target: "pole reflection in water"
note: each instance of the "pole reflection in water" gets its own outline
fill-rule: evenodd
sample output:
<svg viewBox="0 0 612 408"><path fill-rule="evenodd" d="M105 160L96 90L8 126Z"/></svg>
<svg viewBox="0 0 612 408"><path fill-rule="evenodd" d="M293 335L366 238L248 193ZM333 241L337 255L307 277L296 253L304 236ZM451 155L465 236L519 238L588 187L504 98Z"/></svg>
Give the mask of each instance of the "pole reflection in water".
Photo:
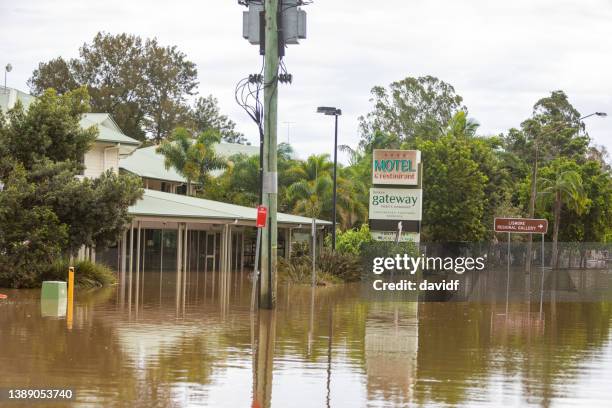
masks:
<svg viewBox="0 0 612 408"><path fill-rule="evenodd" d="M329 312L329 319L328 348L327 375L326 388L327 392L326 397L326 406L329 408L331 400L331 385L332 363L332 353L333 331L333 307L330 307Z"/></svg>
<svg viewBox="0 0 612 408"><path fill-rule="evenodd" d="M260 309L256 316L257 323L256 327L255 346L253 352L254 359L253 366L253 384L252 407L263 408L269 408L271 405L274 355L275 347L276 325L276 311Z"/></svg>

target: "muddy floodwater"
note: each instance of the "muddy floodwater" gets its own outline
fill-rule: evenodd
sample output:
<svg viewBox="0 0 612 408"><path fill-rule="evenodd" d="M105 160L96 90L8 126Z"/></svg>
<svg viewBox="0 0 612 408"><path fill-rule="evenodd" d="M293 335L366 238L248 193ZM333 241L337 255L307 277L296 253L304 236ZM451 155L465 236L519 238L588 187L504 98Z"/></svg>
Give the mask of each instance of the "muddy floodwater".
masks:
<svg viewBox="0 0 612 408"><path fill-rule="evenodd" d="M612 304L604 297L581 297L590 286L605 294L612 286L612 273L606 271L590 272L563 273L557 293L548 290L540 305L538 290L507 300L479 301L467 297L458 301L384 301L369 297L359 283L319 288L279 286L277 311L250 313L250 280L236 275L223 287L201 277L190 277L188 285L177 292L175 274L146 272L131 291L124 285L86 292L78 290L71 316L66 316L66 305L41 304L39 290L0 290L9 297L0 301L0 388L69 388L75 392L72 401L37 403L33 406L222 407L366 407L461 406L612 407ZM522 279L508 288L511 293L524 289ZM32 406L3 400L0 406Z"/></svg>

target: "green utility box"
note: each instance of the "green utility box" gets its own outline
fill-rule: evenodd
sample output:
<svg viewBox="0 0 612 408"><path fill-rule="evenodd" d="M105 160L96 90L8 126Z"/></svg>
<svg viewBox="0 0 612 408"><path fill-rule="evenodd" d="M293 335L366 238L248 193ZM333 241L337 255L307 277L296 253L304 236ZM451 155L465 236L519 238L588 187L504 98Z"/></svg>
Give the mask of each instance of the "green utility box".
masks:
<svg viewBox="0 0 612 408"><path fill-rule="evenodd" d="M44 281L42 285L41 296L41 300L53 300L66 299L67 295L67 286L66 282L60 281Z"/></svg>
<svg viewBox="0 0 612 408"><path fill-rule="evenodd" d="M66 316L67 304L67 298L61 299L41 299L41 317L62 317Z"/></svg>

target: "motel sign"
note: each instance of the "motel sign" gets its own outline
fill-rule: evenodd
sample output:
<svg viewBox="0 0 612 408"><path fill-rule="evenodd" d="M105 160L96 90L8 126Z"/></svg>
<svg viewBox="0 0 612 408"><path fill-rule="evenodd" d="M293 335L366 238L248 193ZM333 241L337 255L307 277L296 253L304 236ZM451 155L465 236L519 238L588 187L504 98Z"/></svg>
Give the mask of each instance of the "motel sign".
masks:
<svg viewBox="0 0 612 408"><path fill-rule="evenodd" d="M420 151L412 150L384 150L374 149L373 154L372 185L394 185L417 186L419 182L419 166L421 159Z"/></svg>

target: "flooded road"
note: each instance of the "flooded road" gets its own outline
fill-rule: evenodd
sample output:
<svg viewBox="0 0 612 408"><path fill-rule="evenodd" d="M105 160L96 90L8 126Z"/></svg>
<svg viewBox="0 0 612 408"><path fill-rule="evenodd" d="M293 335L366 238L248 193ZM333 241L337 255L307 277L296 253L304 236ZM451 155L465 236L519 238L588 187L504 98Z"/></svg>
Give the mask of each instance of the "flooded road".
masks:
<svg viewBox="0 0 612 408"><path fill-rule="evenodd" d="M279 287L277 311L250 314L250 281L235 277L222 293L212 282L192 281L182 294L173 287L174 274L146 273L138 289L131 292L120 286L85 293L78 290L71 323L63 310L40 303L38 290L2 290L9 298L0 302L0 388L73 388L75 399L61 404L41 403L35 406L240 407L309 407L516 406L569 406L610 407L612 399L612 303L605 301L571 302L546 300L540 315L538 301L485 302L394 302L366 301L359 285L340 285L312 290L308 287ZM21 406L15 402L0 401L1 406ZM612 280L608 272L598 279Z"/></svg>

